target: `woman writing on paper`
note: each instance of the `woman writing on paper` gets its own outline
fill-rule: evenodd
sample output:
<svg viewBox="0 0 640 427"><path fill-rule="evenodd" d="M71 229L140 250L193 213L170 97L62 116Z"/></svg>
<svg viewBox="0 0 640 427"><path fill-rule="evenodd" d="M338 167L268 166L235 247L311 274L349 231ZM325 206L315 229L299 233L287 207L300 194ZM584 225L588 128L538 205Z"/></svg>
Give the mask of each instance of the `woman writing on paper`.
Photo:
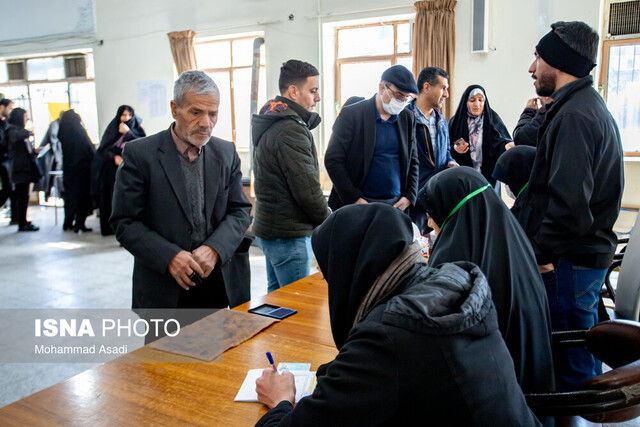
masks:
<svg viewBox="0 0 640 427"><path fill-rule="evenodd" d="M497 319L489 287L479 268L469 263L446 264L433 268L427 267L418 245L414 243L410 218L393 207L379 203L345 206L334 213L313 233L312 244L316 258L328 284L331 330L339 353L334 360L318 369L318 383L312 395L294 403L293 376L289 373L277 374L269 367L255 383L259 401L271 408L256 425L262 426L309 425L410 425L425 417L434 425L537 425L538 421L527 406L514 374L513 363L498 330Z"/></svg>

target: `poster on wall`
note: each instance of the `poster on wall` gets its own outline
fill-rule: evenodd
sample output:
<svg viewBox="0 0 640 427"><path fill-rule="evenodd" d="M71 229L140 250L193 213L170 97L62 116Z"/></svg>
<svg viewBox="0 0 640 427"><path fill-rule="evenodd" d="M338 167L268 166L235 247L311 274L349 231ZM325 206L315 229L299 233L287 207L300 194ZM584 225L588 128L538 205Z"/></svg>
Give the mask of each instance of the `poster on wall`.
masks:
<svg viewBox="0 0 640 427"><path fill-rule="evenodd" d="M144 104L148 106L149 118L162 118L167 116L167 98L166 94L167 90L167 83L162 80L148 80L146 81L139 81L137 84L137 96L139 104Z"/></svg>

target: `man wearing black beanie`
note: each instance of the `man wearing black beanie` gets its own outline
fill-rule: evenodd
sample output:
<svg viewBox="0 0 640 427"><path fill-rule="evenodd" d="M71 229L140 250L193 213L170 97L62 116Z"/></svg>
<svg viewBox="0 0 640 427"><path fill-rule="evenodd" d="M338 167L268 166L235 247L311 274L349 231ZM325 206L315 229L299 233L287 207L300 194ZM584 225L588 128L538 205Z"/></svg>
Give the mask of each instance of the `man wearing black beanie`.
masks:
<svg viewBox="0 0 640 427"><path fill-rule="evenodd" d="M616 236L612 229L619 213L624 183L622 149L618 127L603 100L593 87L593 78L589 74L595 64L599 38L595 31L583 22L557 22L551 25L552 30L540 40L536 47L535 60L529 68L538 96L551 96L552 100L538 134L538 145L535 160L523 206L518 218L533 246L549 299L553 330L587 329L598 322L597 303L607 269L611 263L617 243ZM558 390L573 390L585 381L601 372L601 365L585 348L554 349L554 363Z"/></svg>

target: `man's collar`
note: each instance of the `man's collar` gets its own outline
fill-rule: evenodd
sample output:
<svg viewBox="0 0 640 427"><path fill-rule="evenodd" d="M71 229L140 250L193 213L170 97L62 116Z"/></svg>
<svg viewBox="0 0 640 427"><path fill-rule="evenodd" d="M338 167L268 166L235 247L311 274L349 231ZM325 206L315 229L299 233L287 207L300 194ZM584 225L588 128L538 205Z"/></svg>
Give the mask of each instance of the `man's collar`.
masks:
<svg viewBox="0 0 640 427"><path fill-rule="evenodd" d="M577 90L585 86L591 86L593 83L593 79L591 75L587 75L587 76L577 79L564 85L556 90L551 96L554 104L557 104L560 99Z"/></svg>
<svg viewBox="0 0 640 427"><path fill-rule="evenodd" d="M179 137L175 131L175 121L171 126L171 134L175 145L178 152L186 158L191 162L195 161L199 156L202 152L204 145L202 147L198 147Z"/></svg>
<svg viewBox="0 0 640 427"><path fill-rule="evenodd" d="M311 112L299 104L292 100L288 98L281 96L276 96L275 100L285 103L295 112L307 123L311 113Z"/></svg>
<svg viewBox="0 0 640 427"><path fill-rule="evenodd" d="M307 125L309 129L313 129L321 122L320 116L316 113L310 111L305 108L299 104L292 100L282 96L276 96L275 100L286 103L288 107L296 113Z"/></svg>
<svg viewBox="0 0 640 427"><path fill-rule="evenodd" d="M429 116L425 115L420 109L417 104L417 99L414 99L409 105L413 112L416 120L418 122L425 125L428 124L427 121L429 117L434 117L436 120L439 112L438 108L433 108Z"/></svg>
<svg viewBox="0 0 640 427"><path fill-rule="evenodd" d="M377 107L377 105L375 109L376 115L376 121L384 123L394 123L398 120L398 116L400 115L390 115L389 119L385 120L383 120Z"/></svg>

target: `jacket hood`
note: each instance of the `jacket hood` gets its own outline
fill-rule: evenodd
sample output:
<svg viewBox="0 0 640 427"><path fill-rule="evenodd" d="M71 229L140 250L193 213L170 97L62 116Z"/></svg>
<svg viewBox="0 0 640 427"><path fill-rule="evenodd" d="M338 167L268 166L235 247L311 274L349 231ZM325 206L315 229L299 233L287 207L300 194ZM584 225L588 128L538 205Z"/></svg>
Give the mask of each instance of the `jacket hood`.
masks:
<svg viewBox="0 0 640 427"><path fill-rule="evenodd" d="M489 286L485 277L478 266L468 262L443 263L436 268L422 267L401 293L390 300L386 305L383 315L383 323L420 333L434 335L448 335L462 333L478 336L485 336L498 329L497 316L492 300Z"/></svg>
<svg viewBox="0 0 640 427"><path fill-rule="evenodd" d="M293 120L306 127L311 130L318 126L321 121L320 116L316 113L308 111L295 102L280 96L268 101L261 109L259 113L252 116L252 137L254 145L257 145L263 134L275 123L281 120Z"/></svg>

